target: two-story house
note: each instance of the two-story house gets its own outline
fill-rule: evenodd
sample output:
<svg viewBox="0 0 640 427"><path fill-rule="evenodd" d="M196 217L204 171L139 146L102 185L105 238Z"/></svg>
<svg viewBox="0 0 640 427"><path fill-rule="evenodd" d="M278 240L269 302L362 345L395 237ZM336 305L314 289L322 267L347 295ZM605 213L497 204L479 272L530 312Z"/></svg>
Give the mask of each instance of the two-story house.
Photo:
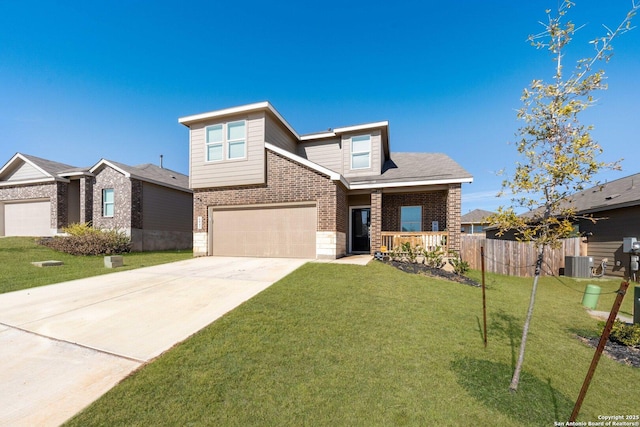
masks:
<svg viewBox="0 0 640 427"><path fill-rule="evenodd" d="M425 246L444 245L453 250L459 250L460 232L461 184L472 182L472 176L444 153L393 153L390 148L388 122L384 121L344 127L306 135L299 135L269 102L262 102L183 117L178 121L189 128L190 152L190 187L194 193L194 255L336 258L352 253L373 253L385 247L389 249L404 237L420 238Z"/></svg>

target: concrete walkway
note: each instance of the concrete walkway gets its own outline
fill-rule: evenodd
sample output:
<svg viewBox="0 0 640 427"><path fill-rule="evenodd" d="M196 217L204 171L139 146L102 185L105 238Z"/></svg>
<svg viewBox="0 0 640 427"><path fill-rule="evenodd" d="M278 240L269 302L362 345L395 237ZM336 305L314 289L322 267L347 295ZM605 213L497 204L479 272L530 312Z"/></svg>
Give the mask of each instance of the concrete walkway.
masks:
<svg viewBox="0 0 640 427"><path fill-rule="evenodd" d="M205 257L168 264L106 275L24 290L0 295L0 425L23 426L58 426L103 394L136 369L188 337L302 265L308 260Z"/></svg>

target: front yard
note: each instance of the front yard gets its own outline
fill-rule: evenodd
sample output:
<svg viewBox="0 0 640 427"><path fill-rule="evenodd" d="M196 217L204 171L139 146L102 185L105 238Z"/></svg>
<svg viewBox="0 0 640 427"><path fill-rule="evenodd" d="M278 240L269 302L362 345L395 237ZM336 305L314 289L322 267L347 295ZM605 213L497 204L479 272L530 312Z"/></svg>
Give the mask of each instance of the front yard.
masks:
<svg viewBox="0 0 640 427"><path fill-rule="evenodd" d="M487 281L489 344L485 350L481 336L482 304L481 289L437 279L408 274L374 261L367 266L309 263L127 378L123 382L69 422L73 426L100 425L239 425L281 426L286 425L427 425L450 426L473 425L553 426L554 422L568 419L595 350L575 338L576 333L596 332L596 321L588 316L580 304L585 283L570 279L542 278L519 392L514 396L507 391L518 347L532 280L493 275ZM578 420L597 421L599 415L631 415L640 413L637 386L640 382L640 370L602 358ZM620 281L598 281L603 293L598 309L609 310ZM627 296L622 311L631 313L631 297Z"/></svg>
<svg viewBox="0 0 640 427"><path fill-rule="evenodd" d="M113 269L104 268L104 256L76 256L54 251L48 248L36 244L36 238L28 237L2 237L0 241L0 293L8 292L103 274L187 259L192 257L192 251L171 251L130 253L124 255L125 261L124 266ZM33 266L31 262L45 261L56 260L64 262L62 266L40 268Z"/></svg>

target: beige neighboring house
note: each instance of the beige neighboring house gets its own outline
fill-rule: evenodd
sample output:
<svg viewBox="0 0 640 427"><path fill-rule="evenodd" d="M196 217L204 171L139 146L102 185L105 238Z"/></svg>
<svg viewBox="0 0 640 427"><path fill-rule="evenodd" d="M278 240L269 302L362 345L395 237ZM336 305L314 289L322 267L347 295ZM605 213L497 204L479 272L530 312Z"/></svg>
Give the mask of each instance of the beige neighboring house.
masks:
<svg viewBox="0 0 640 427"><path fill-rule="evenodd" d="M469 212L461 217L461 229L462 233L470 234L475 234L484 235L485 229L489 224L486 220L486 218L495 213L490 211L480 209L476 209Z"/></svg>
<svg viewBox="0 0 640 427"><path fill-rule="evenodd" d="M473 181L471 175L447 155L440 153L396 153L391 151L388 122L384 121L341 127L304 135L299 134L268 101L182 117L178 122L189 128L190 164L189 170L190 188L194 191L193 246L195 256L211 255L322 258L335 259L351 253L373 253L392 246L405 239L420 240L426 246L447 245L449 249L460 250L461 185Z"/></svg>
<svg viewBox="0 0 640 427"><path fill-rule="evenodd" d="M62 233L63 228L73 223L91 222L96 228L121 230L131 236L133 250L138 251L192 248L192 192L188 187L188 176L150 164L131 166L103 159L90 168L81 168L17 152L0 170L0 236L50 236Z"/></svg>

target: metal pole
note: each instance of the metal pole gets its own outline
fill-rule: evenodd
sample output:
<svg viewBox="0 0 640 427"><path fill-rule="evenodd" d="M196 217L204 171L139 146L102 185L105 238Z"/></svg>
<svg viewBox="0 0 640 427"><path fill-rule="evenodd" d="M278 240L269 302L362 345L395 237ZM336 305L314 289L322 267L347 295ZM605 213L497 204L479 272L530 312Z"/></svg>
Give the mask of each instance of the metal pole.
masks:
<svg viewBox="0 0 640 427"><path fill-rule="evenodd" d="M485 281L485 271L484 252L484 248L485 247L481 246L481 261L482 283L482 287L483 309L483 314L484 336L484 347L487 348L487 327L486 304Z"/></svg>
<svg viewBox="0 0 640 427"><path fill-rule="evenodd" d="M609 336L623 300L624 296L629 285L628 281L621 283L617 296L604 329L583 384L569 421L574 423L576 419L594 373Z"/></svg>

